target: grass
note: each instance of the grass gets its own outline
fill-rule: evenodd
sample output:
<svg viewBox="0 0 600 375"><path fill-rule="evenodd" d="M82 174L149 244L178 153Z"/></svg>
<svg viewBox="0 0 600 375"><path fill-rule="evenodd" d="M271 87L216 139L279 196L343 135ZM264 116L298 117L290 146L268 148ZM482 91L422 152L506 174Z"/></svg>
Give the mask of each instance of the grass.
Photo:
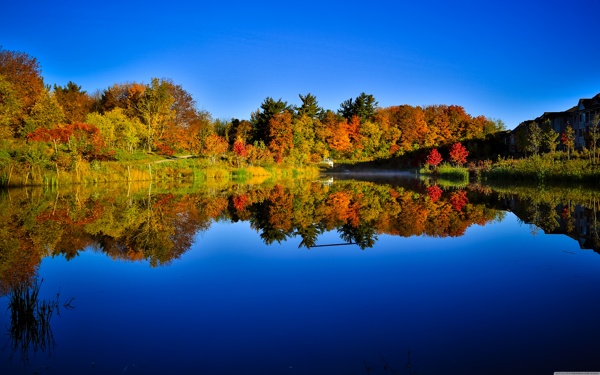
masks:
<svg viewBox="0 0 600 375"><path fill-rule="evenodd" d="M283 179L312 178L319 175L319 168L311 166L296 168L287 165L249 166L235 168L225 163L210 164L206 160L197 158L179 159L159 159L153 155L143 160L132 154L128 161L94 161L90 163L82 160L68 167L60 167L56 164L50 164L31 167L27 165L21 164L7 168L0 168L0 186L63 186L73 184L92 184L114 182L153 181L192 181L197 184L204 184L214 180L231 180L237 183L250 183L255 184L260 181Z"/></svg>
<svg viewBox="0 0 600 375"><path fill-rule="evenodd" d="M565 159L563 153L556 153L522 159L503 159L493 164L490 170L482 173L482 177L488 181L498 181L535 182L539 183L552 182L583 183L596 183L600 181L600 168L596 165L594 165L588 160L580 158Z"/></svg>
<svg viewBox="0 0 600 375"><path fill-rule="evenodd" d="M443 163L431 170L427 168L422 168L419 172L420 175L435 177L436 179L445 180L454 184L468 184L469 180L469 172L467 168L463 167L453 166L447 163Z"/></svg>

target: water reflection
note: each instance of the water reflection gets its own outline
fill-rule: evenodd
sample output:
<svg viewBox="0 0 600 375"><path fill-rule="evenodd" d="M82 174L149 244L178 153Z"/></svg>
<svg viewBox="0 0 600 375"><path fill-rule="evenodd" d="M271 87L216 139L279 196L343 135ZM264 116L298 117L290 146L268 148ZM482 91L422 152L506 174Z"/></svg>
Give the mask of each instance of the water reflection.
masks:
<svg viewBox="0 0 600 375"><path fill-rule="evenodd" d="M493 189L479 185L471 185L464 188L437 185L429 182L403 179L391 185L347 180L324 184L318 181L265 185L254 187L239 185L218 189L193 189L189 187L131 186L76 188L71 191L9 190L0 197L0 241L2 245L0 257L0 284L4 295L12 286L28 281L43 257L61 255L70 260L89 248L105 253L112 258L134 261L145 260L152 266L166 265L177 259L190 248L198 232L206 230L216 221L248 221L266 245L294 238L300 238L299 247L308 248L325 245L318 240L324 232L337 231L341 243L354 244L363 249L374 247L379 235L447 237L462 236L468 227L502 220L506 210L513 211L522 221L548 233L563 233L575 238L583 248L599 249L598 209L600 198L592 191L577 191L525 189Z"/></svg>
<svg viewBox="0 0 600 375"><path fill-rule="evenodd" d="M31 329L50 326L33 322L19 327L31 327L29 350L48 350L57 341L52 360L54 373L82 373L98 364L108 373L131 371L135 362L147 373L168 373L198 366L198 372L315 373L382 373L387 368L405 372L408 350L415 354L414 363L428 373L500 373L532 360L529 370L557 357L551 370L584 370L570 363L592 361L598 329L592 317L597 308L597 264L590 253L564 254L564 242L541 234L533 241L522 224L527 222L535 232L566 233L587 246L595 244L598 194L591 190L493 188L477 185L459 187L415 180L385 184L337 180L332 183L316 182L204 188L189 186L106 186L54 191L11 190L0 196L0 282L6 303L20 281L33 281L37 272L52 284L49 289L65 287L65 294L77 296L77 319L55 320L51 334ZM222 369L223 362L241 364L233 369ZM10 345L24 336L18 328ZM488 369L489 363L500 363L495 372ZM575 305L578 319L568 319ZM31 300L31 291L16 295ZM42 301L51 302L55 299L42 293ZM519 215L521 226L517 221L507 209Z"/></svg>
<svg viewBox="0 0 600 375"><path fill-rule="evenodd" d="M3 242L4 280L11 279L19 280L32 272L42 256L63 254L68 260L90 247L103 252L115 259L146 260L153 266L168 264L189 249L197 232L207 229L212 222L220 220L249 221L267 245L296 237L301 237L301 247L309 248L316 245L322 232L336 230L343 241L356 244L363 249L372 247L379 233L407 236L424 234L435 236L460 236L472 223L483 224L498 217L498 213L480 204L470 203L465 190L443 192L434 196L425 188L380 185L366 182L345 181L329 186L318 183L297 183L286 186L279 184L252 189L238 186L233 189L195 191L139 187L135 192L115 189L85 189L80 187L74 191L45 192L22 190L12 190L4 194L0 203L3 226L0 238Z"/></svg>
<svg viewBox="0 0 600 375"><path fill-rule="evenodd" d="M545 189L520 187L503 188L495 187L499 197L499 208L509 210L515 213L523 223L530 224L534 233L540 229L549 234L562 234L570 237L577 241L581 249L591 249L600 254L600 224L599 219L600 195L592 189L584 189L580 188L574 189L546 188Z"/></svg>
<svg viewBox="0 0 600 375"><path fill-rule="evenodd" d="M19 353L22 361L27 362L31 353L35 354L39 352L51 352L55 345L55 341L51 324L52 316L60 314L60 308L69 309L73 308L74 297L62 302L60 300L60 292L56 294L56 299L43 299L39 297L40 288L43 280L31 282L22 282L12 286L8 295L8 310L10 317L9 325L7 329L13 355Z"/></svg>

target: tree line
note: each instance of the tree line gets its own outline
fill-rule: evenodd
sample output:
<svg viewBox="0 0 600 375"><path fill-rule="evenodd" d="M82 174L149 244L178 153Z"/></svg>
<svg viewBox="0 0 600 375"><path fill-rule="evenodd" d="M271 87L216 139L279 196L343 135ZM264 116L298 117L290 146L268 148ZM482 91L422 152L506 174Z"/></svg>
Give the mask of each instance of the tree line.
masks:
<svg viewBox="0 0 600 375"><path fill-rule="evenodd" d="M247 119L213 119L209 112L198 109L195 99L180 85L169 79L152 78L148 84L135 82L118 83L90 94L72 81L64 85L45 85L38 60L22 52L0 49L0 139L2 143L0 154L0 167L6 168L9 160L63 170L76 170L79 163L97 160L118 160L123 155L138 153L154 153L168 155L179 153L198 155L212 164L225 155L233 155L236 164L264 164L285 162L297 166L318 162L327 157L360 160L371 160L403 155L420 149L444 146L460 141L482 139L505 128L502 121L467 114L463 107L455 105L410 106L402 105L381 108L373 95L362 93L341 103L337 110L325 109L319 106L317 99L313 94L299 95L300 105L293 105L284 100L267 97Z"/></svg>

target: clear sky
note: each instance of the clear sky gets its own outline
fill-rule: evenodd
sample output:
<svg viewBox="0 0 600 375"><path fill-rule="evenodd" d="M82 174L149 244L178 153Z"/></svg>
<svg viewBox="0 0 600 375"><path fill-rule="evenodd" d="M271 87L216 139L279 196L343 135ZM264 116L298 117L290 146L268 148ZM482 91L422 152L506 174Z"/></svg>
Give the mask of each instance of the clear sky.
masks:
<svg viewBox="0 0 600 375"><path fill-rule="evenodd" d="M463 105L470 114L502 119L509 129L546 111L564 110L576 104L579 98L591 97L600 92L600 46L597 37L600 26L600 0L540 1L367 1L218 1L210 2L181 0L159 1L58 1L4 1L0 7L0 44L5 49L25 52L39 60L46 83L63 85L72 80L90 93L116 83L133 82L149 83L152 77L169 78L192 94L201 109L209 111L214 118L249 118L267 96L299 104L298 94L314 94L322 107L337 110L342 102L363 92L374 95L380 106L448 104Z"/></svg>

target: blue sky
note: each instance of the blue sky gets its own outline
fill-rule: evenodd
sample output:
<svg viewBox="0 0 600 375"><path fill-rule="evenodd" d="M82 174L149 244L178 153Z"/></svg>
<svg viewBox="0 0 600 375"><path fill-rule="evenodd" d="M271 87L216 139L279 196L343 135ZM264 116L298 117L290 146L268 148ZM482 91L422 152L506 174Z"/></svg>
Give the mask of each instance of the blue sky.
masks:
<svg viewBox="0 0 600 375"><path fill-rule="evenodd" d="M169 78L192 94L201 109L209 111L214 118L249 118L267 96L299 104L298 94L313 93L322 107L337 110L342 102L363 92L374 95L380 106L448 104L463 105L470 114L502 119L511 128L546 111L564 110L576 104L580 97L591 97L600 92L600 51L596 36L600 27L600 4L597 0L484 2L476 1L353 2L305 1L301 2L237 1L202 2L181 0L159 1L52 2L23 0L3 3L0 42L4 49L23 51L39 60L46 83L64 85L71 79L90 93L116 83L131 82L148 83L152 77Z"/></svg>

